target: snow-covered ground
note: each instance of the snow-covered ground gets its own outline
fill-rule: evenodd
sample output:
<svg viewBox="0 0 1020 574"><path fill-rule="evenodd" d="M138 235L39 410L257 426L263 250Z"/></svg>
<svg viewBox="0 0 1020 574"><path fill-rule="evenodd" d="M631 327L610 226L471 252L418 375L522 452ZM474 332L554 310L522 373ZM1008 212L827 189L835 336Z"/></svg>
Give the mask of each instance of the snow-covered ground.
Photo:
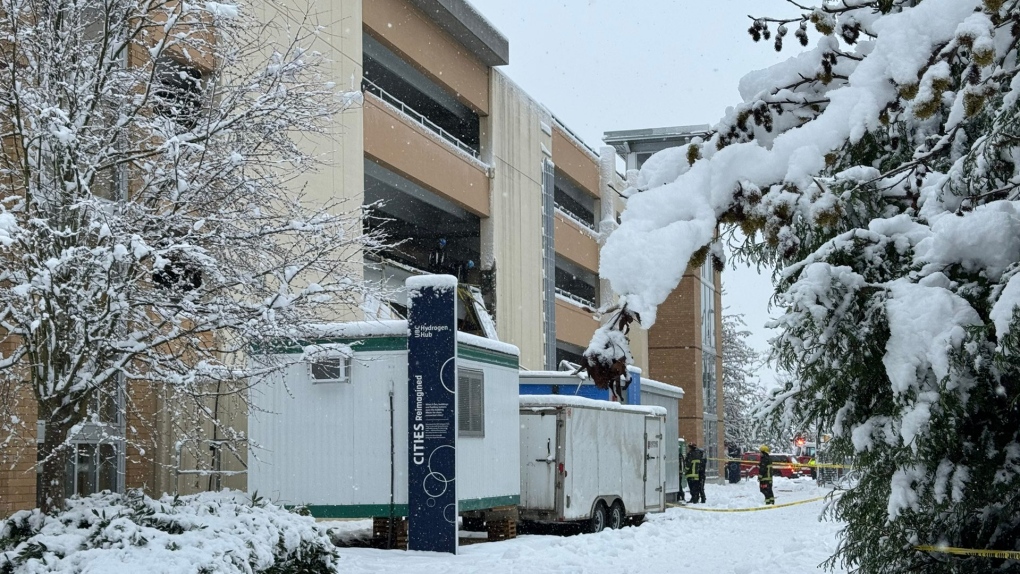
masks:
<svg viewBox="0 0 1020 574"><path fill-rule="evenodd" d="M762 572L812 572L834 552L839 524L817 520L825 502L821 500L798 505L751 512L708 512L693 509L737 509L763 506L756 480L733 485L706 485L707 504L668 509L664 514L653 515L641 526L574 536L524 535L513 540L461 546L459 556L428 553L349 548L341 550L340 571L357 574L400 573L432 574L477 573L491 574L508 573L540 574L545 573L643 573L702 572L716 574L748 574ZM818 487L810 480L777 478L775 486L777 505L827 495L832 490ZM370 531L370 521L337 522L337 528L349 531Z"/></svg>

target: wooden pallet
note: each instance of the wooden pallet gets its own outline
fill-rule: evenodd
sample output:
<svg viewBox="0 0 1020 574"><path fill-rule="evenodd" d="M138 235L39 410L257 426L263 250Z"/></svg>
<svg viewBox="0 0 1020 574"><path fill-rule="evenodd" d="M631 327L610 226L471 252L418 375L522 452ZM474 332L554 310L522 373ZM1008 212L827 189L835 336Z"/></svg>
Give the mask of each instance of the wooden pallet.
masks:
<svg viewBox="0 0 1020 574"><path fill-rule="evenodd" d="M511 520L504 519L500 520L487 520L487 537L488 541L497 541L517 538L517 524L516 520Z"/></svg>
<svg viewBox="0 0 1020 574"><path fill-rule="evenodd" d="M392 548L406 550L408 543L408 523L406 517L397 517L393 518L393 524L392 528L393 542L391 547L390 542L390 518L386 517L373 517L372 541L374 547L383 549Z"/></svg>

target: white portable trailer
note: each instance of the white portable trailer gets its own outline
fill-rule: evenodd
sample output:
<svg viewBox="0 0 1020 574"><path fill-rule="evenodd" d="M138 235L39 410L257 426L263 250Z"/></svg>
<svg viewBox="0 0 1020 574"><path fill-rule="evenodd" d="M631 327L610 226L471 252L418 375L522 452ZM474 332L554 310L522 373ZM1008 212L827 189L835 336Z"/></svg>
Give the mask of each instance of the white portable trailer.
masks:
<svg viewBox="0 0 1020 574"><path fill-rule="evenodd" d="M525 521L551 523L571 522L584 524L589 532L622 527L627 520L640 520L648 512L662 512L665 508L665 452L676 446L665 439L666 409L654 406L633 406L566 395L521 395L520 400L520 520Z"/></svg>
<svg viewBox="0 0 1020 574"><path fill-rule="evenodd" d="M407 321L372 321L321 326L315 348L346 350L351 357L337 370L313 371L310 362L298 362L286 368L270 384L256 386L251 395L252 409L248 424L252 448L249 455L248 490L285 505L303 505L317 518L396 517L407 516L408 420ZM466 413L472 422L458 431L455 480L459 513L518 505L519 497L518 349L514 346L458 332L458 420ZM304 353L311 345L273 351L277 353Z"/></svg>
<svg viewBox="0 0 1020 574"><path fill-rule="evenodd" d="M631 374L631 382L626 394L629 401L645 406L659 406L666 409L666 442L675 445L679 436L679 402L684 396L684 390L679 387L643 377L639 368L628 366L628 370ZM569 371L521 371L520 375L521 395L542 395L551 394L577 396L601 400L608 400L609 391L597 389L587 376ZM666 478L665 494L667 502L675 502L680 496L681 485L680 474L680 452L678 448L667 448L665 452Z"/></svg>

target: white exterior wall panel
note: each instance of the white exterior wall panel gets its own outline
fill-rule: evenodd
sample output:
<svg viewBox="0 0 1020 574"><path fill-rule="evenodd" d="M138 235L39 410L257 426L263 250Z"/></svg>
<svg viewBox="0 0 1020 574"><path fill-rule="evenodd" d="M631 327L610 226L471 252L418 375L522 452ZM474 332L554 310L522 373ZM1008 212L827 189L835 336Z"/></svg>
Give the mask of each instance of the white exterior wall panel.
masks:
<svg viewBox="0 0 1020 574"><path fill-rule="evenodd" d="M370 359L359 353L352 366L351 383L311 384L303 362L289 367L282 379L260 387L251 399L256 407L249 424L252 443L258 445L249 464L249 489L282 504L333 505L339 500L348 505L388 503L390 490L389 466L390 436L389 392L394 387L394 433L396 456L396 504L406 504L407 435L406 352L373 353Z"/></svg>
<svg viewBox="0 0 1020 574"><path fill-rule="evenodd" d="M520 466L519 418L517 406L519 394L518 371L514 369L497 367L458 358L458 369L470 369L484 372L484 437L459 437L457 443L457 496L460 501L492 498L520 492L520 481L517 471Z"/></svg>
<svg viewBox="0 0 1020 574"><path fill-rule="evenodd" d="M483 252L483 264L486 250L495 262L496 274L496 323L500 340L512 342L520 348L521 367L534 370L544 368L543 324L542 176L543 149L551 150L551 136L542 130L542 124L551 125L551 116L500 71L493 69L491 75L491 115L484 119L484 126L490 136L491 148L483 150L483 156L494 169L491 197L491 217L483 222Z"/></svg>
<svg viewBox="0 0 1020 574"><path fill-rule="evenodd" d="M272 383L258 386L252 393L253 414L249 420L249 433L254 447L249 456L249 490L281 504L320 507L332 517L380 515L379 508L390 504L391 478L390 394L393 390L393 504L407 506L408 439L407 434L407 351L377 351L355 353L350 383L311 383L305 363L292 365ZM519 387L517 366L501 366L458 357L458 367L482 372L484 381L484 437L458 437L457 478L458 499L468 510L516 503L520 490Z"/></svg>

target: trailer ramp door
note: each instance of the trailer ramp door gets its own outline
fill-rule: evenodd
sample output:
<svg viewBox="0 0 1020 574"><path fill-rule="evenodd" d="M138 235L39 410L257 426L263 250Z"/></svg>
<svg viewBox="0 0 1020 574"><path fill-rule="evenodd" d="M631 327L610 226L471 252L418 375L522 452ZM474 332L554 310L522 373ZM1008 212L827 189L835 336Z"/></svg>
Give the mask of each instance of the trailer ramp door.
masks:
<svg viewBox="0 0 1020 574"><path fill-rule="evenodd" d="M555 484L557 465L557 416L555 411L521 412L521 460L522 464L521 481L521 503L526 509L555 510ZM522 420L527 416L527 421Z"/></svg>
<svg viewBox="0 0 1020 574"><path fill-rule="evenodd" d="M662 466L664 462L661 455L663 438L660 419L650 417L645 419L645 470L644 474L645 488L645 508L660 507L663 495Z"/></svg>

